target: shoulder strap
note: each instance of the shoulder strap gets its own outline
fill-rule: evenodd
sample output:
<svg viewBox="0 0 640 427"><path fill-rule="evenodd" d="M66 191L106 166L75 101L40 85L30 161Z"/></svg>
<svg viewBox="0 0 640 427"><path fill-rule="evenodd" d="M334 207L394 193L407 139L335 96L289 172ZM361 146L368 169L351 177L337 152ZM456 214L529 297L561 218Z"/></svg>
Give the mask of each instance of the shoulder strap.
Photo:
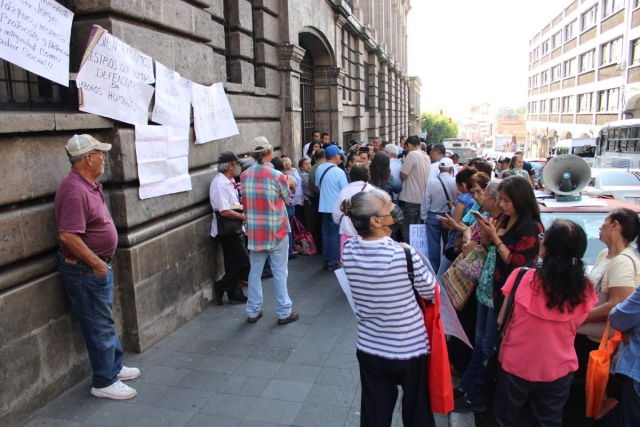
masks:
<svg viewBox="0 0 640 427"><path fill-rule="evenodd" d="M522 267L519 272L512 288L512 290L506 303L507 304L503 321L500 327L498 332L498 336L502 336L506 330L512 316L512 311L513 313L515 295L522 279L525 274L529 271L530 268Z"/></svg>
<svg viewBox="0 0 640 427"><path fill-rule="evenodd" d="M407 263L407 271L409 279L413 287L415 276L413 262L410 248L405 246L402 246L403 250L404 250Z"/></svg>
<svg viewBox="0 0 640 427"><path fill-rule="evenodd" d="M319 182L318 189L320 190L322 183L323 180L327 172L332 168L337 167L334 165L330 165L323 173L321 177Z"/></svg>
<svg viewBox="0 0 640 427"><path fill-rule="evenodd" d="M437 178L440 182L446 197L447 200L450 204L451 202L451 201L445 186L439 175L438 174Z"/></svg>
<svg viewBox="0 0 640 427"><path fill-rule="evenodd" d="M360 191L360 192L364 191L366 187L368 184L366 181L363 186Z"/></svg>
<svg viewBox="0 0 640 427"><path fill-rule="evenodd" d="M632 263L634 270L634 277L636 274L636 264L632 257L626 254L621 254L624 256L630 259Z"/></svg>

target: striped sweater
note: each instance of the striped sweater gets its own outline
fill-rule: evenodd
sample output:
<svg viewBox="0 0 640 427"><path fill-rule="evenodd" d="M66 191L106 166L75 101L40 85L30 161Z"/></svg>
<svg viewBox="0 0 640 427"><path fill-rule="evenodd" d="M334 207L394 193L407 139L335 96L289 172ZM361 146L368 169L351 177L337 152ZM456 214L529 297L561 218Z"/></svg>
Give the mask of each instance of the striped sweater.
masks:
<svg viewBox="0 0 640 427"><path fill-rule="evenodd" d="M388 359L396 359L405 360L428 354L430 347L424 324L424 319L415 299L414 291L408 277L405 252L398 243L387 237L375 240L364 240L358 236L347 240L344 249L343 262L344 270L348 279L356 308L358 323L358 337L357 348L363 352ZM412 248L411 250L415 275L414 287L423 298L432 300L435 296L435 279Z"/></svg>

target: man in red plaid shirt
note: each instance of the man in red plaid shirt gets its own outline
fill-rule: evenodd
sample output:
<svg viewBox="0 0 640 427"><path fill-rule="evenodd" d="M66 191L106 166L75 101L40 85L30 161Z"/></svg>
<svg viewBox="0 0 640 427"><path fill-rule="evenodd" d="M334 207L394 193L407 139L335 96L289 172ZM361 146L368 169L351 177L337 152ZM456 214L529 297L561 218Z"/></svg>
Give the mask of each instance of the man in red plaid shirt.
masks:
<svg viewBox="0 0 640 427"><path fill-rule="evenodd" d="M256 137L253 142L256 146L252 154L257 163L241 174L243 208L247 219L248 245L251 267L249 277L249 293L246 308L249 323L255 323L263 316L262 309L263 300L261 276L265 262L268 258L273 273L276 299L276 310L279 326L299 320L299 315L291 311L292 302L289 297L287 287L288 265L288 235L290 228L286 209L289 193L286 176L272 167L271 161L273 154L273 148L265 137Z"/></svg>

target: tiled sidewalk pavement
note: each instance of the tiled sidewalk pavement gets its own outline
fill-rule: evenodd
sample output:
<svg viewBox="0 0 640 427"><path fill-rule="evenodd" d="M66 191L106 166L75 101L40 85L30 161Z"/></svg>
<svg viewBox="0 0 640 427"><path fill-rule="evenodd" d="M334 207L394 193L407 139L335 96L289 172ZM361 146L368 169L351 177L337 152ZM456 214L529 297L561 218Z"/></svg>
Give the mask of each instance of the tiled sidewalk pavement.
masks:
<svg viewBox="0 0 640 427"><path fill-rule="evenodd" d="M90 378L84 381L21 423L25 427L73 427L101 425L111 427L183 427L209 426L214 427L330 426L334 427L359 426L360 388L358 365L355 353L356 321L333 273L322 269L322 257L300 257L289 262L289 292L293 302L293 309L302 317L295 323L278 327L274 307L272 280L264 280L264 317L256 324L247 324L243 305L213 306L143 354L126 354L125 363L142 369L142 377L129 383L138 391L138 397L128 401L115 401L90 397ZM435 416L439 427L448 426L447 416ZM398 405L393 426L402 426Z"/></svg>

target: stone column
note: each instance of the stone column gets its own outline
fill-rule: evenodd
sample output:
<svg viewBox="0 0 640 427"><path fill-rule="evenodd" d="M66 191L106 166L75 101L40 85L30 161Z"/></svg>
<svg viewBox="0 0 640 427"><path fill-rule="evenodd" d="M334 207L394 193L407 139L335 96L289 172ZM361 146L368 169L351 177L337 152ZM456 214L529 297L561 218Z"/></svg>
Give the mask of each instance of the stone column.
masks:
<svg viewBox="0 0 640 427"><path fill-rule="evenodd" d="M281 128L282 140L280 145L282 152L287 153L294 159L298 159L302 157L302 151L303 143L301 135L302 126L301 121L302 110L300 88L300 65L303 59L305 51L303 48L289 43L277 44L277 51L279 64L278 69L280 73L281 83L281 97L283 109L281 121Z"/></svg>

